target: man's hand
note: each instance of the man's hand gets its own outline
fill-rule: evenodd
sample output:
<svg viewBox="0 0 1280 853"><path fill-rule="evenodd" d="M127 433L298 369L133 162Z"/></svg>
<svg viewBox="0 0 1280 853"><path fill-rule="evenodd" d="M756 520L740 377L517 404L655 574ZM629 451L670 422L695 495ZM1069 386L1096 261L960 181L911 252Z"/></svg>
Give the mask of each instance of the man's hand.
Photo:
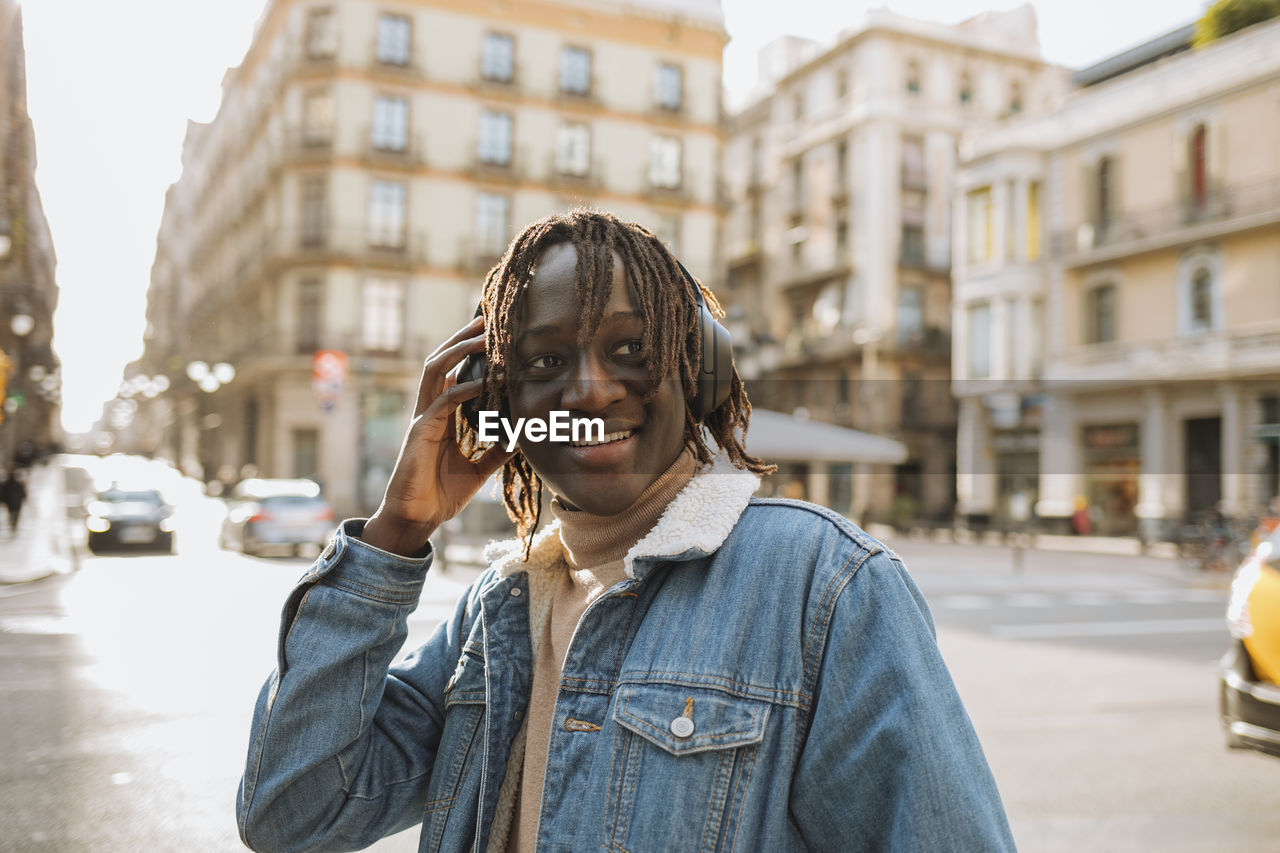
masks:
<svg viewBox="0 0 1280 853"><path fill-rule="evenodd" d="M481 394L482 386L480 379L458 384L455 369L466 356L485 352L483 319L477 316L434 351L424 364L414 414L381 505L367 523L361 538L366 543L390 552L407 556L420 552L436 528L460 511L486 480L513 455L496 446L474 461L467 460L456 443L456 406Z"/></svg>

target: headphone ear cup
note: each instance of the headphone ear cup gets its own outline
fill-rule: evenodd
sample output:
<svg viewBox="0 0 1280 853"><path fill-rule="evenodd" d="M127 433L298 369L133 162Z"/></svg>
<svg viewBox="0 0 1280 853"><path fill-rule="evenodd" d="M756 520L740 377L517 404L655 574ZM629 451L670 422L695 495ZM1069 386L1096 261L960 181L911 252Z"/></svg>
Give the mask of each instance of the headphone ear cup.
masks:
<svg viewBox="0 0 1280 853"><path fill-rule="evenodd" d="M702 346L701 362L699 366L697 394L693 413L697 421L704 420L728 399L732 389L733 363L732 338L728 330L713 316L703 300L698 298L698 315Z"/></svg>

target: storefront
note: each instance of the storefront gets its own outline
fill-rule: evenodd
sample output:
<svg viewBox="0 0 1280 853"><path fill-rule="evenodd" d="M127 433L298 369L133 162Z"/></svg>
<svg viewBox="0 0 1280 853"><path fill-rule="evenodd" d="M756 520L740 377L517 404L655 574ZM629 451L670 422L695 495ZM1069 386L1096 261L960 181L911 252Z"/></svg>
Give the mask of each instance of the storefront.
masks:
<svg viewBox="0 0 1280 853"><path fill-rule="evenodd" d="M1137 519L1135 511L1138 500L1139 476L1141 465L1140 431L1136 423L1087 426L1083 428L1082 441L1084 469L1084 497L1087 502L1093 533L1105 536L1129 536L1137 534Z"/></svg>

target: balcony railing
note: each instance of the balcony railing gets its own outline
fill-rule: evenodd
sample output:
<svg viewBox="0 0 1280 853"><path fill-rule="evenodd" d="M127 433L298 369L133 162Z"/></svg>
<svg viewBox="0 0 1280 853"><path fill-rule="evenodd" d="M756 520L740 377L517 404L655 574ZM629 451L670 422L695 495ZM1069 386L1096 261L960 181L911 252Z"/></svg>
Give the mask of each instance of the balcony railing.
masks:
<svg viewBox="0 0 1280 853"><path fill-rule="evenodd" d="M264 332L258 331L224 345L218 349L219 359L234 365L239 373L248 376L255 366L282 369L309 370L314 353L321 350L335 350L347 353L349 374L390 369L416 369L439 342L420 336L404 336L397 345L389 348L385 342L371 343L357 332L339 332L322 329L318 335L300 335L296 329L275 329Z"/></svg>
<svg viewBox="0 0 1280 853"><path fill-rule="evenodd" d="M579 173L564 168L567 164L560 162L554 153L548 157L546 172L548 184L557 189L566 191L593 192L599 190L602 185L601 177L602 169L599 160L593 159L588 163L585 172Z"/></svg>
<svg viewBox="0 0 1280 853"><path fill-rule="evenodd" d="M1164 248L1256 225L1280 222L1280 179L1224 188L1209 194L1199 204L1189 201L1118 214L1104 223L1083 222L1053 235L1052 243L1054 254L1068 266L1093 263L1127 254Z"/></svg>
<svg viewBox="0 0 1280 853"><path fill-rule="evenodd" d="M364 161L370 166L376 168L405 168L410 169L419 168L425 165L424 147L419 136L415 134L407 134L403 145L399 147L389 145L385 140L381 141L373 139L372 126L366 126L362 131Z"/></svg>
<svg viewBox="0 0 1280 853"><path fill-rule="evenodd" d="M1072 347L1045 365L1045 380L1126 381L1153 381L1252 375L1274 373L1276 364L1280 363L1280 322L1268 321L1240 326L1232 329L1193 333L1149 341L1133 342L1118 341Z"/></svg>
<svg viewBox="0 0 1280 853"><path fill-rule="evenodd" d="M241 285L253 280L266 269L289 263L321 263L346 262L360 265L394 269L410 269L428 262L428 242L426 232L420 229L408 229L402 236L373 234L367 229L352 226L305 231L300 229L268 231L246 245L236 266L236 281ZM388 236L394 239L370 239Z"/></svg>

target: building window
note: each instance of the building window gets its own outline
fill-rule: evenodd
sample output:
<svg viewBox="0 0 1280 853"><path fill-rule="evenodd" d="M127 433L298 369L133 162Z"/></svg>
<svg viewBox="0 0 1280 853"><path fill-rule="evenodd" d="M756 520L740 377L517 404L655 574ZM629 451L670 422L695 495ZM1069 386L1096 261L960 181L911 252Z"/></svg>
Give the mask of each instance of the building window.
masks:
<svg viewBox="0 0 1280 853"><path fill-rule="evenodd" d="M1117 290L1115 285L1109 283L1091 287L1086 294L1086 342L1091 344L1104 343L1116 340L1117 331Z"/></svg>
<svg viewBox="0 0 1280 853"><path fill-rule="evenodd" d="M926 186L927 180L923 137L908 136L902 138L902 153L901 178L903 187L922 188Z"/></svg>
<svg viewBox="0 0 1280 853"><path fill-rule="evenodd" d="M1198 124L1190 135L1188 152L1190 185L1189 189L1189 198L1194 211L1199 212L1205 208L1208 198L1207 151L1207 130L1204 124Z"/></svg>
<svg viewBox="0 0 1280 853"><path fill-rule="evenodd" d="M792 162L791 190L792 196L791 202L793 219L802 219L806 206L806 184L804 170L804 162L802 156L798 156Z"/></svg>
<svg viewBox="0 0 1280 853"><path fill-rule="evenodd" d="M915 267L923 267L925 260L924 229L922 225L904 221L901 228L900 247L900 258L903 265Z"/></svg>
<svg viewBox="0 0 1280 853"><path fill-rule="evenodd" d="M411 40L411 24L409 18L402 15L390 14L383 14L379 19L377 35L376 55L379 62L396 65L406 65L410 62Z"/></svg>
<svg viewBox="0 0 1280 853"><path fill-rule="evenodd" d="M364 282L361 334L364 350L384 352L398 352L403 345L405 312L405 287L403 282L391 279L371 278Z"/></svg>
<svg viewBox="0 0 1280 853"><path fill-rule="evenodd" d="M837 194L843 194L848 192L848 143L842 138L836 146L836 157L835 174L836 190Z"/></svg>
<svg viewBox="0 0 1280 853"><path fill-rule="evenodd" d="M296 428L291 431L291 443L293 451L293 477L298 478L317 479L319 474L319 431L314 428Z"/></svg>
<svg viewBox="0 0 1280 853"><path fill-rule="evenodd" d="M304 95L303 113L303 144L309 146L318 146L331 144L335 116L334 101L331 90L310 90Z"/></svg>
<svg viewBox="0 0 1280 853"><path fill-rule="evenodd" d="M324 7L310 10L307 21L306 40L306 54L309 59L329 59L336 55L338 33L333 8Z"/></svg>
<svg viewBox="0 0 1280 853"><path fill-rule="evenodd" d="M966 72L961 75L960 79L958 95L959 104L963 107L968 106L972 100L972 82L969 73Z"/></svg>
<svg viewBox="0 0 1280 853"><path fill-rule="evenodd" d="M658 136L650 140L648 177L651 187L669 189L678 189L682 182L682 152L680 138Z"/></svg>
<svg viewBox="0 0 1280 853"><path fill-rule="evenodd" d="M510 35L495 33L487 33L483 40L481 70L484 79L496 82L509 83L514 80L514 40Z"/></svg>
<svg viewBox="0 0 1280 853"><path fill-rule="evenodd" d="M906 73L906 89L907 93L913 96L919 95L921 91L920 71L918 62L912 60L907 64Z"/></svg>
<svg viewBox="0 0 1280 853"><path fill-rule="evenodd" d="M794 95L793 102L793 120L800 121L804 119L806 112L806 104L803 92L798 92Z"/></svg>
<svg viewBox="0 0 1280 853"><path fill-rule="evenodd" d="M990 186L970 191L966 197L966 232L967 258L970 263L984 263L992 259L992 203Z"/></svg>
<svg viewBox="0 0 1280 853"><path fill-rule="evenodd" d="M683 72L680 66L667 63L660 63L655 67L654 86L654 102L657 107L667 110L676 111L682 109L683 91Z"/></svg>
<svg viewBox="0 0 1280 853"><path fill-rule="evenodd" d="M505 250L508 242L510 202L508 196L482 192L477 195L476 216L476 240L479 253L485 256L501 255Z"/></svg>
<svg viewBox="0 0 1280 853"><path fill-rule="evenodd" d="M849 248L849 225L847 214L842 212L837 216L835 228L835 238L837 251L842 254Z"/></svg>
<svg viewBox="0 0 1280 853"><path fill-rule="evenodd" d="M1179 327L1182 332L1191 334L1213 330L1219 327L1218 258L1215 252L1196 251L1182 260L1179 271Z"/></svg>
<svg viewBox="0 0 1280 853"><path fill-rule="evenodd" d="M390 181L376 180L371 183L369 199L368 234L369 244L376 247L402 248L405 244L407 188L405 184Z"/></svg>
<svg viewBox="0 0 1280 853"><path fill-rule="evenodd" d="M1010 84L1010 89L1008 111L1011 114L1017 114L1021 112L1023 108L1023 102L1022 87L1019 81L1015 81Z"/></svg>
<svg viewBox="0 0 1280 853"><path fill-rule="evenodd" d="M1095 220L1096 235L1100 238L1104 237L1113 220L1115 165L1112 157L1102 157L1098 164L1096 174L1095 193L1096 197Z"/></svg>
<svg viewBox="0 0 1280 853"><path fill-rule="evenodd" d="M849 77L847 69L843 68L837 68L835 72L834 82L835 98L838 100L845 98L849 90Z"/></svg>
<svg viewBox="0 0 1280 853"><path fill-rule="evenodd" d="M511 114L488 111L484 111L481 116L478 146L478 155L481 162L493 165L506 166L510 165L512 149L512 119Z"/></svg>
<svg viewBox="0 0 1280 853"><path fill-rule="evenodd" d="M327 187L325 179L317 176L304 178L301 185L300 243L305 247L315 247L324 245L327 217L326 213L327 199Z"/></svg>
<svg viewBox="0 0 1280 853"><path fill-rule="evenodd" d="M560 85L560 91L567 94L586 95L590 93L591 87L591 55L588 50L578 47L564 47L561 52L560 73L559 77Z"/></svg>
<svg viewBox="0 0 1280 853"><path fill-rule="evenodd" d="M992 332L991 323L991 309L989 303L980 303L968 307L968 374L970 379L982 379L989 378L991 374L990 349Z"/></svg>
<svg viewBox="0 0 1280 853"><path fill-rule="evenodd" d="M1026 230L1026 256L1028 261L1036 261L1040 255L1040 184L1036 181L1031 181L1028 187Z"/></svg>
<svg viewBox="0 0 1280 853"><path fill-rule="evenodd" d="M392 151L403 151L407 148L408 125L408 102L406 98L395 96L377 96L374 106L371 142L376 149Z"/></svg>
<svg viewBox="0 0 1280 853"><path fill-rule="evenodd" d="M301 353L310 353L322 348L321 343L323 323L323 283L317 279L305 279L299 282L298 305L297 350Z"/></svg>
<svg viewBox="0 0 1280 853"><path fill-rule="evenodd" d="M917 285L901 285L898 291L897 324L897 335L899 343L911 343L919 340L923 327L924 296L923 289Z"/></svg>
<svg viewBox="0 0 1280 853"><path fill-rule="evenodd" d="M590 169L590 130L587 125L579 123L566 123L557 128L555 158L555 168L558 173L567 175L586 176Z"/></svg>

